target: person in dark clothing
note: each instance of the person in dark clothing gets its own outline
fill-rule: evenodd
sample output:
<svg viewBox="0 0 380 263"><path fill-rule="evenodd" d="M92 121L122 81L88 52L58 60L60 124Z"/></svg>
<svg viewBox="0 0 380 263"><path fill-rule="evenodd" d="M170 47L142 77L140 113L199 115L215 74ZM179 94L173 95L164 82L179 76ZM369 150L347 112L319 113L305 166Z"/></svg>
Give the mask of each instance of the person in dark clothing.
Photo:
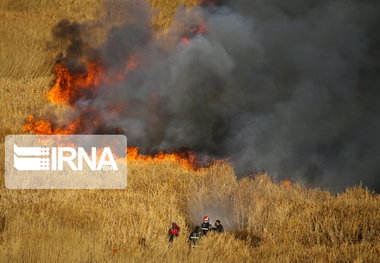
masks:
<svg viewBox="0 0 380 263"><path fill-rule="evenodd" d="M209 223L209 218L208 216L204 216L203 218L203 222L201 226L202 230L202 234L205 235L211 230L212 230L212 225L213 224Z"/></svg>
<svg viewBox="0 0 380 263"><path fill-rule="evenodd" d="M224 228L220 221L221 220L216 220L215 225L213 228L213 231L215 231L219 233L220 233L224 232Z"/></svg>
<svg viewBox="0 0 380 263"><path fill-rule="evenodd" d="M179 236L180 228L175 222L173 222L171 227L168 232L169 238L169 243L173 242L175 237L178 237Z"/></svg>
<svg viewBox="0 0 380 263"><path fill-rule="evenodd" d="M193 248L198 246L197 245L197 244L201 236L200 226L196 226L194 230L191 233L189 237L190 246Z"/></svg>

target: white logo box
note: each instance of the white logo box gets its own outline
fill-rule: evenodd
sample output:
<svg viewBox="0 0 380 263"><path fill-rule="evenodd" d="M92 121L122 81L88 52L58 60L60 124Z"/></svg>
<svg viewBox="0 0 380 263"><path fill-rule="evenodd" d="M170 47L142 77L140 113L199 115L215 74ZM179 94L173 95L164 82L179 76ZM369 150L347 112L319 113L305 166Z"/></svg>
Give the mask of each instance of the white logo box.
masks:
<svg viewBox="0 0 380 263"><path fill-rule="evenodd" d="M126 187L127 183L127 165L126 160L127 138L123 135L8 135L5 140L5 184L7 188L12 189L122 189Z"/></svg>

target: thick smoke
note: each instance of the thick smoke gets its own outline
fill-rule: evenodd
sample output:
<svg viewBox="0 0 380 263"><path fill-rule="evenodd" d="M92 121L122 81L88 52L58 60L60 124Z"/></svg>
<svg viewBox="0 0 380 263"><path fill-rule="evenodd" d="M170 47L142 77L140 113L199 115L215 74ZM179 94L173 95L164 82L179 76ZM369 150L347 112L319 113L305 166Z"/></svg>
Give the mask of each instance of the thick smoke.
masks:
<svg viewBox="0 0 380 263"><path fill-rule="evenodd" d="M64 22L54 29L56 37L70 39L69 55L70 61L82 61L74 57L95 58L101 62L109 76L124 69L126 61L136 57L138 67L127 73L124 81L101 86L93 97L76 101L77 115L89 108L95 108L109 131L119 128L128 136L129 144L138 146L147 153L188 147L198 153L231 159L238 174L243 175L264 169L277 178L291 178L310 184L338 190L361 181L375 190L380 190L380 121L379 85L380 59L378 48L380 42L378 31L380 5L378 1L330 0L301 0L283 1L236 0L216 5L203 5L192 9L179 7L172 25L163 35L152 32L150 7L142 2L105 1L105 17L79 26ZM107 28L107 40L101 46L84 49L76 46L91 46L91 29L95 24ZM188 34L200 25L206 25L204 33ZM118 112L109 109L116 105L122 105ZM189 39L188 43L180 40L185 36Z"/></svg>

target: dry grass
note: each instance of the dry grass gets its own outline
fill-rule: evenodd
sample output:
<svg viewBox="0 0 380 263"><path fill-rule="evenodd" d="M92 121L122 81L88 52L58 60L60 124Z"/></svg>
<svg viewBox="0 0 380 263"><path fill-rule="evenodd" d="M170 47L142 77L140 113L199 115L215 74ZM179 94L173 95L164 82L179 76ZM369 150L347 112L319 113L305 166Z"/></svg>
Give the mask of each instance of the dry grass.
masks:
<svg viewBox="0 0 380 263"><path fill-rule="evenodd" d="M229 165L219 165L202 173L188 172L173 163L134 163L129 166L129 181L127 189L115 191L92 190L88 191L63 191L5 190L2 179L0 193L0 262L156 262L367 262L380 262L380 197L360 187L352 188L338 195L316 189L307 189L297 185L287 187L273 183L266 175L237 180ZM45 114L47 101L44 95L54 77L51 70L56 55L66 47L49 44L51 27L63 18L75 21L89 20L101 14L98 0L73 1L55 0L5 0L0 2L0 88L1 138L8 134L20 134L24 118L30 113ZM204 238L200 247L191 250L187 243L187 227L198 221L206 213L214 219L222 219L228 229L225 234ZM194 1L178 0L152 0L153 5L161 11L152 23L155 28L160 29L167 27L176 6L183 3L191 5ZM171 221L176 221L183 229L183 233L172 247L168 247L166 233ZM146 238L146 247L141 247L141 238ZM4 160L4 153L0 150L0 159ZM119 249L115 254L111 249ZM1 171L4 164L1 160Z"/></svg>
<svg viewBox="0 0 380 263"><path fill-rule="evenodd" d="M380 223L379 196L359 187L350 189L337 196L323 191L303 188L297 185L290 187L275 184L265 175L237 181L228 165L218 165L203 173L187 172L174 163L144 164L135 163L130 165L128 189L118 191L103 191L99 190L85 191L16 191L2 190L1 210L6 219L5 228L1 234L0 257L11 262L101 262L108 261L123 262L127 260L139 262L248 262L378 262L380 249ZM184 227L199 221L203 213L207 213L214 219L221 218L229 231L223 235L207 236L198 248L190 249L187 243L188 230ZM167 244L166 231L173 219L183 227L183 234L170 248ZM141 238L146 238L146 248L140 245ZM112 249L119 249L116 253L111 253Z"/></svg>

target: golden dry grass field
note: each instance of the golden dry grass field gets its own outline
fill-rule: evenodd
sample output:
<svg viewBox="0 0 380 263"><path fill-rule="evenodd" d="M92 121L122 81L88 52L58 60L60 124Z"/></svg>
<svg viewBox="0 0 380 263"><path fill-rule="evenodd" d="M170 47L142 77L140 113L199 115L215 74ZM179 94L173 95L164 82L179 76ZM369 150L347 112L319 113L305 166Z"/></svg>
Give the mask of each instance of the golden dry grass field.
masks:
<svg viewBox="0 0 380 263"><path fill-rule="evenodd" d="M219 164L202 172L187 171L174 162L152 163L129 163L128 186L125 190L8 190L3 186L4 152L1 150L0 229L0 262L231 262L380 262L380 196L360 187L355 187L338 194L297 185L287 186L274 183L266 174L238 180L228 164ZM41 114L47 109L46 92L54 78L52 71L56 55L66 48L51 42L51 28L62 19L81 22L101 15L100 2L96 0L1 0L0 5L0 123L1 149L4 147L4 137L9 134L21 134L25 117L32 113ZM190 225L201 220L202 216L210 211L222 215L227 228L225 234L205 236L198 248L190 249L187 241ZM158 12L152 26L159 30L167 26L176 6L185 2L190 5L195 1L177 0L152 0L152 4ZM167 231L172 221L176 221L182 228L182 233L170 248L167 242Z"/></svg>

